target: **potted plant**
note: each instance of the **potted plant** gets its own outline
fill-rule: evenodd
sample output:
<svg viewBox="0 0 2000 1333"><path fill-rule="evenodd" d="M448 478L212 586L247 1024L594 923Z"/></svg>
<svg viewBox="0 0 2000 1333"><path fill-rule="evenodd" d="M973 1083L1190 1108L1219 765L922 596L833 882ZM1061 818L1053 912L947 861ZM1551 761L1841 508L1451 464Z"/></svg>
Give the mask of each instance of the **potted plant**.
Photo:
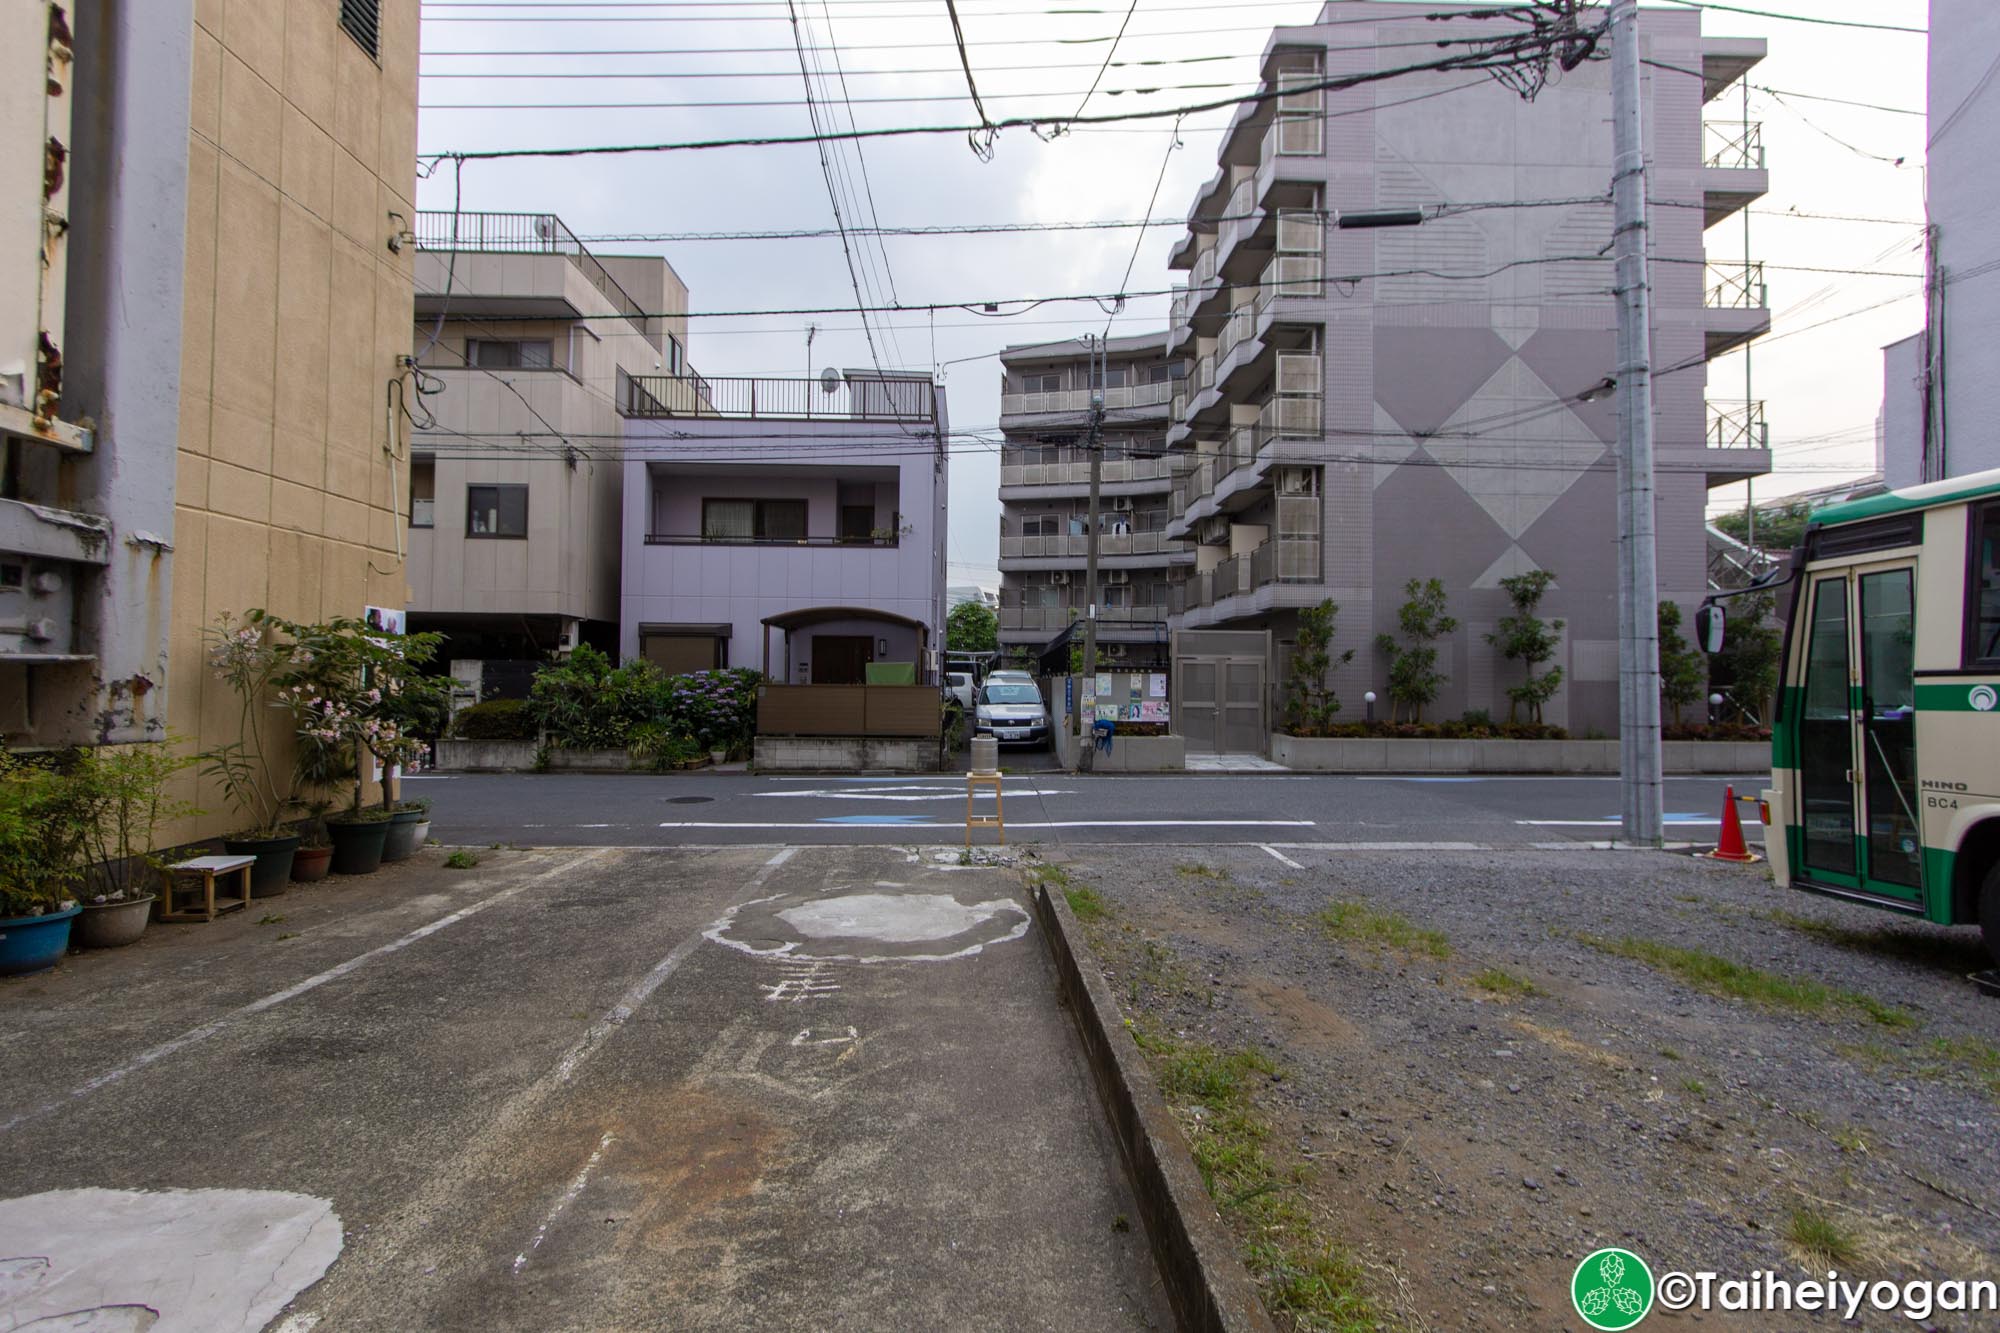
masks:
<svg viewBox="0 0 2000 1333"><path fill-rule="evenodd" d="M0 750L0 977L46 970L60 960L68 946L72 925L80 910L72 893L82 863L88 832L89 806L76 782L51 768L24 762Z"/></svg>
<svg viewBox="0 0 2000 1333"><path fill-rule="evenodd" d="M330 805L328 801L319 800L307 803L308 817L297 825L301 838L300 846L294 856L291 877L294 883L310 883L323 879L328 875L333 846L327 835L324 820Z"/></svg>
<svg viewBox="0 0 2000 1333"><path fill-rule="evenodd" d="M119 947L136 942L145 930L156 895L151 878L159 864L154 858L157 831L163 822L192 817L201 813L191 802L170 796L167 788L177 775L200 762L200 756L177 753L175 737L164 741L101 746L84 753L72 773L72 780L81 784L93 816L89 826L90 850L95 860L71 934L78 947Z"/></svg>
<svg viewBox="0 0 2000 1333"><path fill-rule="evenodd" d="M251 872L252 897L272 896L284 892L300 836L280 824L280 817L290 803L290 793L280 789L277 773L272 767L262 709L279 705L273 689L290 668L294 645L275 637L286 625L260 610L251 610L238 622L226 611L207 632L211 669L236 692L239 703L239 737L207 754L204 773L221 785L226 799L248 825L224 837L225 851L235 855L252 855L257 858Z"/></svg>
<svg viewBox="0 0 2000 1333"><path fill-rule="evenodd" d="M420 799L396 801L391 807L390 827L382 856L383 862L394 862L408 859L422 846L430 828L429 801Z"/></svg>

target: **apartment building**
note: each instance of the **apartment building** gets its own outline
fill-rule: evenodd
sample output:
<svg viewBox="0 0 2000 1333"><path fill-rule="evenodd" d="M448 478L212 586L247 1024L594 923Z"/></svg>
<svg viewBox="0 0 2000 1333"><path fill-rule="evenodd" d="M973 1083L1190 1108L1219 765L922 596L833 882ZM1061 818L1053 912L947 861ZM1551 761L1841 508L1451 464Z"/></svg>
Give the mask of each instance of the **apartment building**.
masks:
<svg viewBox="0 0 2000 1333"><path fill-rule="evenodd" d="M418 19L414 7L367 0L157 4L7 0L0 7L0 147L9 168L0 180L0 318L7 332L0 359L0 724L10 745L155 741L170 732L204 750L238 738L235 697L209 674L201 631L220 614L261 606L303 620L403 604L407 584L400 556L404 434L383 408L408 353L413 285L404 236L414 209ZM190 784L183 794L216 812L177 831L179 837L219 832L231 819L218 795Z"/></svg>
<svg viewBox="0 0 2000 1333"><path fill-rule="evenodd" d="M1193 548L1167 535L1172 477L1164 446L1169 406L1185 364L1166 355L1164 332L1118 337L1091 348L1079 340L1009 347L1002 352L1000 569L999 644L1004 655L1033 656L1067 635L1077 635L1091 599L1085 578L1089 538L1089 426L1094 395L1102 395L1102 461L1100 483L1098 641L1107 660L1134 667L1164 665L1171 591L1193 566Z"/></svg>
<svg viewBox="0 0 2000 1333"><path fill-rule="evenodd" d="M409 520L409 627L446 634L442 658L474 661L535 661L582 642L612 652L618 644L622 485L620 397L635 376L687 376L685 285L662 257L596 255L553 213L418 213L414 343L424 382L412 409L421 421L413 432Z"/></svg>
<svg viewBox="0 0 2000 1333"><path fill-rule="evenodd" d="M1195 572L1171 600L1176 628L1269 628L1284 650L1301 607L1329 598L1341 606L1336 650L1358 650L1336 681L1347 698L1386 683L1374 637L1394 632L1407 580L1441 578L1461 627L1438 647L1449 682L1432 715L1484 707L1504 717L1512 675L1484 639L1509 608L1500 579L1537 568L1556 575L1540 613L1566 622L1558 657L1566 683L1545 716L1580 733L1617 729L1616 410L1609 184L1612 154L1609 63L1599 59L1562 74L1527 101L1499 82L1462 73L1407 75L1339 90L1301 92L1239 109L1170 262L1189 279L1174 303L1165 352L1195 366L1170 406L1167 440L1189 469L1173 486L1166 536L1195 543ZM1733 251L1740 228L1708 233L1766 190L1759 126L1730 118L1730 90L1765 54L1762 40L1703 38L1698 13L1645 10L1642 22L1651 222L1660 594L1692 607L1705 586L1704 502L1709 489L1769 471L1762 403L1707 399L1705 362L1769 329L1760 267L1748 255L1710 261L1704 236ZM1263 52L1262 78L1271 91L1409 64L1411 51L1442 39L1493 35L1476 7L1333 0L1312 25L1276 29ZM1342 214L1396 212L1418 225L1340 228Z"/></svg>
<svg viewBox="0 0 2000 1333"><path fill-rule="evenodd" d="M1990 276L2000 265L2000 234L1992 224L2000 205L2000 179L1991 166L2000 154L2000 95L1991 74L2000 62L2000 9L1982 0L1933 0L1929 20L1925 194L1929 233L1924 330L1884 349L1884 398L1875 463L1892 487L1903 487L2000 467L2000 440L1990 426L2000 411L2000 378L1991 373L1993 344L2000 335L2000 288Z"/></svg>
<svg viewBox="0 0 2000 1333"><path fill-rule="evenodd" d="M928 375L828 368L817 378L642 376L631 379L626 398L620 656L645 658L673 671L749 666L790 684L935 681L944 642L948 415L945 392Z"/></svg>

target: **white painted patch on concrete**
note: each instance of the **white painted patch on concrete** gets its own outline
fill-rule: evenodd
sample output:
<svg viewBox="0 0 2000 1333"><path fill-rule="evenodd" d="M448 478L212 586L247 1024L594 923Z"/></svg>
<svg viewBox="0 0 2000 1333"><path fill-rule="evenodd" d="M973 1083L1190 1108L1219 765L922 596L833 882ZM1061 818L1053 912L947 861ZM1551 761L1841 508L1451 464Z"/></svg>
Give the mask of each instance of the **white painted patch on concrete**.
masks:
<svg viewBox="0 0 2000 1333"><path fill-rule="evenodd" d="M919 943L947 939L976 928L1005 911L1019 911L1013 902L1004 899L968 905L944 894L891 894L865 893L826 899L779 911L778 917L810 939L861 939L887 943Z"/></svg>
<svg viewBox="0 0 2000 1333"><path fill-rule="evenodd" d="M1285 866L1297 870L1304 870L1303 865L1290 858L1268 844L1258 844L1261 849Z"/></svg>
<svg viewBox="0 0 2000 1333"><path fill-rule="evenodd" d="M222 1333L261 1330L294 1298L322 1277L342 1250L342 1226L329 1201L291 1192L231 1190L133 1191L77 1188L0 1201L0 1328L68 1329L100 1333L150 1329L157 1333Z"/></svg>
<svg viewBox="0 0 2000 1333"><path fill-rule="evenodd" d="M512 1266L512 1271L517 1277L527 1263L531 1254L542 1245L551 1227L582 1192L595 1169L614 1140L614 1134L607 1130L602 1136L599 1143L539 1226L527 1248L518 1255Z"/></svg>
<svg viewBox="0 0 2000 1333"><path fill-rule="evenodd" d="M321 1315L316 1312L302 1312L288 1317L275 1328L274 1333L310 1333L321 1321Z"/></svg>

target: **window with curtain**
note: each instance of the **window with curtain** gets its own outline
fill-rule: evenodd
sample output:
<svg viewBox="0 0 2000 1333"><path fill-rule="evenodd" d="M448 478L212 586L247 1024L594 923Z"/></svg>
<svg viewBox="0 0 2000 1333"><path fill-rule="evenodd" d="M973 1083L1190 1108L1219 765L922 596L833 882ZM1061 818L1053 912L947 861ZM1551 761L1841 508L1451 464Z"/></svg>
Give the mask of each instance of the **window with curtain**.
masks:
<svg viewBox="0 0 2000 1333"><path fill-rule="evenodd" d="M484 369L529 368L544 369L553 367L553 343L546 339L519 339L513 340L469 339L467 350L467 364Z"/></svg>
<svg viewBox="0 0 2000 1333"><path fill-rule="evenodd" d="M473 485L467 487L467 536L483 538L527 538L528 486L518 485Z"/></svg>
<svg viewBox="0 0 2000 1333"><path fill-rule="evenodd" d="M716 541L798 541L807 538L807 502L803 500L742 500L708 499L703 501L703 538Z"/></svg>

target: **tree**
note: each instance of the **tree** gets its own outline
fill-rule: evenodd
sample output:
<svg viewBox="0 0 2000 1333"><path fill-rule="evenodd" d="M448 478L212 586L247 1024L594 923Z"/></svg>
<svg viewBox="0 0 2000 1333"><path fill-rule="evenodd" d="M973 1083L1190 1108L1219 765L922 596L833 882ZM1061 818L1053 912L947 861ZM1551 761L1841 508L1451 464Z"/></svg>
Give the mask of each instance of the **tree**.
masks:
<svg viewBox="0 0 2000 1333"><path fill-rule="evenodd" d="M1779 661L1782 651L1782 633L1771 618L1776 602L1770 594L1764 593L1736 599L1727 624L1723 649L1711 659L1711 676L1738 720L1753 725L1769 725L1769 703L1776 688Z"/></svg>
<svg viewBox="0 0 2000 1333"><path fill-rule="evenodd" d="M1526 673L1522 684L1508 688L1510 723L1516 720L1517 710L1525 706L1530 723L1542 722L1542 707L1561 685L1564 670L1558 666L1538 676L1535 669L1555 655L1564 621L1542 621L1535 613L1555 575L1549 570L1534 570L1499 580L1514 606L1514 614L1500 619L1496 632L1485 636L1487 643L1498 647L1504 659L1522 661Z"/></svg>
<svg viewBox="0 0 2000 1333"><path fill-rule="evenodd" d="M1809 501L1793 501L1781 505L1759 510L1756 515L1756 545L1765 550L1787 550L1799 544L1814 509ZM1747 541L1749 536L1749 521L1742 511L1732 511L1718 515L1712 525L1737 541Z"/></svg>
<svg viewBox="0 0 2000 1333"><path fill-rule="evenodd" d="M1680 630L1683 618L1680 606L1669 600L1658 604L1658 662L1663 705L1670 711L1675 725L1682 725L1684 709L1700 701L1707 681L1708 667L1701 653L1689 645Z"/></svg>
<svg viewBox="0 0 2000 1333"><path fill-rule="evenodd" d="M1352 648L1335 656L1331 650L1339 606L1329 599L1300 611L1297 643L1291 662L1291 674L1287 685L1286 708L1287 726L1291 734L1302 736L1324 735L1342 706L1336 694L1326 683L1331 668L1349 663L1356 652Z"/></svg>
<svg viewBox="0 0 2000 1333"><path fill-rule="evenodd" d="M1398 610L1399 626L1408 647L1399 647L1394 637L1385 633L1377 637L1376 648L1388 658L1388 692L1391 704L1391 720L1397 720L1404 705L1410 708L1412 721L1421 723L1423 706L1434 701L1448 677L1436 670L1437 649L1430 644L1457 629L1459 622L1446 614L1446 592L1440 579L1411 580L1405 585L1406 601Z"/></svg>
<svg viewBox="0 0 2000 1333"><path fill-rule="evenodd" d="M994 652L997 648L997 616L994 610L974 599L953 607L948 613L946 623L947 650L954 652Z"/></svg>

